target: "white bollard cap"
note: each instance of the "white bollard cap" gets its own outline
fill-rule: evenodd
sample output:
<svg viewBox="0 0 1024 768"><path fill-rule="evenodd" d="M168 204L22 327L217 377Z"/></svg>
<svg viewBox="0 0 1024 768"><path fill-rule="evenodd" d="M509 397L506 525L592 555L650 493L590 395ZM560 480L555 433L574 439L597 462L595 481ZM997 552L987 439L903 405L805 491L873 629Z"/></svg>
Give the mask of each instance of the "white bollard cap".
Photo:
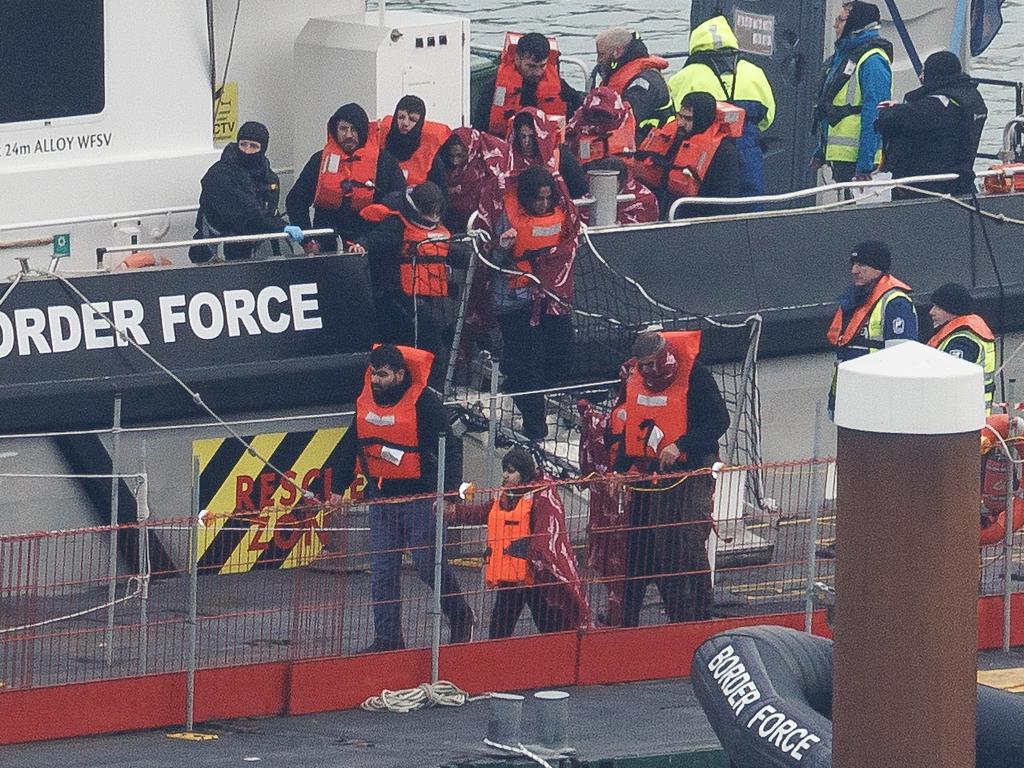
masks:
<svg viewBox="0 0 1024 768"><path fill-rule="evenodd" d="M954 434L980 430L985 424L984 374L981 367L917 342L907 341L838 365L835 417L836 426L867 432L902 434Z"/></svg>

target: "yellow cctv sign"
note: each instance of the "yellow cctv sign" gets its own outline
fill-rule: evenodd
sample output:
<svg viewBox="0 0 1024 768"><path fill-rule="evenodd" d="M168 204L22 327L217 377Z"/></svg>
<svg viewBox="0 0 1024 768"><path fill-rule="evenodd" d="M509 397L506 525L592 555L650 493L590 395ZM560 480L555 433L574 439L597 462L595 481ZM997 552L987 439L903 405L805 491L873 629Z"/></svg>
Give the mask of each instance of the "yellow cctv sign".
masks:
<svg viewBox="0 0 1024 768"><path fill-rule="evenodd" d="M218 143L228 143L235 140L239 126L238 119L238 83L233 81L224 84L219 88L220 95L215 104L216 108L214 119L214 140Z"/></svg>

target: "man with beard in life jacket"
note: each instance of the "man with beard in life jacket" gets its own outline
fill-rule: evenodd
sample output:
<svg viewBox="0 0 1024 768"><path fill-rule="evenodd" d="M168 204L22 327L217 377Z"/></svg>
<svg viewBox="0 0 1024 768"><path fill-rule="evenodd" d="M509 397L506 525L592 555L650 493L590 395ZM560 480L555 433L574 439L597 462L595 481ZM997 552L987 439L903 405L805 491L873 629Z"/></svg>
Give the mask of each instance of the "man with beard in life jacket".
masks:
<svg viewBox="0 0 1024 768"><path fill-rule="evenodd" d="M710 532L714 481L710 473L676 478L658 479L657 473L679 473L712 466L718 455L718 444L731 419L713 376L697 359L700 349L701 331L645 331L636 338L623 401L613 412L608 432L622 434L614 469L618 473L636 473L647 477L631 482L628 474L621 480L630 487L629 525L623 605L623 626L638 627L648 584L655 581L670 622L710 619L713 602L713 591L706 545Z"/></svg>
<svg viewBox="0 0 1024 768"><path fill-rule="evenodd" d="M433 355L427 351L381 344L371 351L362 391L357 400L355 417L336 448L339 487L348 487L355 478L357 465L367 480L371 550L371 584L375 640L359 653L404 649L401 615L401 569L403 550L407 548L417 574L426 585L433 585L435 546L434 494L437 486L439 435L447 435L447 446L455 445L448 418L440 398L426 386ZM449 622L451 643L470 642L474 618L446 556L441 559L441 609ZM457 493L460 483L457 462L449 459L445 465L445 493Z"/></svg>
<svg viewBox="0 0 1024 768"><path fill-rule="evenodd" d="M313 154L302 169L286 199L286 208L290 221L304 229L310 228L310 207L314 209L312 226L318 228L332 228L342 240L344 248L371 229L372 224L358 215L362 209L373 202L382 202L387 195L405 190L406 181L398 162L392 154L379 146L375 135L371 135L368 117L364 109L355 103L348 103L339 108L327 122L327 139L324 149ZM303 241L303 246L307 253L331 252L336 246L334 237Z"/></svg>
<svg viewBox="0 0 1024 768"><path fill-rule="evenodd" d="M836 361L828 397L828 410L830 418L834 417L838 364L875 352L903 341L918 341L918 317L910 295L911 288L890 274L892 258L889 248L884 242L870 240L862 242L855 246L849 258L851 283L838 298L836 311L827 334L828 341L836 348Z"/></svg>
<svg viewBox="0 0 1024 768"><path fill-rule="evenodd" d="M426 120L426 105L422 99L414 95L405 95L398 101L393 115L382 118L377 125L379 144L397 159L409 187L414 187L426 181L430 175L437 153L451 133L451 129L442 123Z"/></svg>
<svg viewBox="0 0 1024 768"><path fill-rule="evenodd" d="M639 148L632 165L635 176L658 196L664 218L676 199L686 197L737 197L741 187L739 157L734 140L741 135L744 117L742 108L717 102L711 94L704 92L691 92L683 98L676 120L651 132ZM734 213L737 209L728 205L693 205L680 207L676 218Z"/></svg>
<svg viewBox="0 0 1024 768"><path fill-rule="evenodd" d="M564 122L579 106L583 97L560 77L558 64L559 52L552 44L552 40L539 33L516 34L506 33L500 61L494 80L484 82L479 90L482 96L477 102L471 126L505 139L512 119L524 107L535 107L550 117Z"/></svg>
<svg viewBox="0 0 1024 768"><path fill-rule="evenodd" d="M407 191L389 196L384 203L374 203L363 209L362 216L377 225L360 243L367 251L382 341L430 351L434 355L429 384L439 391L443 386L448 356L446 333L449 323L448 279L449 231L441 222L443 195L435 183L427 181Z"/></svg>
<svg viewBox="0 0 1024 768"><path fill-rule="evenodd" d="M458 504L450 508L449 522L464 524L485 524L487 528L487 552L484 576L487 587L496 590L489 630L489 639L512 637L524 606L530 608L534 624L541 633L571 631L589 625L589 611L576 558L566 525L564 505L552 480L539 470L531 454L523 447L514 447L502 459L502 491L492 502L480 504Z"/></svg>
<svg viewBox="0 0 1024 768"><path fill-rule="evenodd" d="M956 283L946 283L935 290L931 295L932 306L929 312L935 331L927 343L931 346L966 361L981 366L984 372L986 414L990 414L995 390L996 352L995 335L984 319L974 312L974 302L970 293L963 285Z"/></svg>
<svg viewBox="0 0 1024 768"><path fill-rule="evenodd" d="M977 83L963 72L959 59L951 51L942 51L931 54L925 61L922 77L923 86L907 93L902 104L882 104L875 125L882 138L884 166L896 178L957 172L959 179L943 182L928 182L915 185L931 191L965 195L975 191L973 167L988 113L985 102L978 90ZM924 196L912 190L893 188L893 199L906 199Z"/></svg>
<svg viewBox="0 0 1024 768"><path fill-rule="evenodd" d="M280 192L280 178L274 173L266 156L270 136L266 125L251 120L240 127L235 141L226 146L219 160L208 169L201 182L202 188L196 222L196 238L213 238L225 236L248 235L286 231L295 243L302 240L301 228L287 225L277 214ZM229 243L223 245L224 258L229 261L250 258L257 246L250 243ZM215 255L214 247L196 244L189 249L189 259L195 263L208 262Z"/></svg>
<svg viewBox="0 0 1024 768"><path fill-rule="evenodd" d="M676 113L662 72L670 66L664 58L650 55L646 45L637 33L621 27L615 27L603 31L596 36L595 43L597 61L595 82L613 90L631 107L635 122L635 137L637 142L641 142L651 130L667 123Z"/></svg>
<svg viewBox="0 0 1024 768"><path fill-rule="evenodd" d="M814 129L819 135L818 145L812 156L811 167L817 169L826 164L830 165L834 181L868 180L881 161L881 141L875 127L879 104L891 100L893 45L880 36L880 14L877 5L860 0L843 3L834 25L837 38L833 56L825 65L814 113Z"/></svg>
<svg viewBox="0 0 1024 768"><path fill-rule="evenodd" d="M669 79L669 87L674 104L678 106L688 93L702 91L710 93L718 100L741 107L745 111L744 131L736 140L742 177L740 196L765 195L764 153L762 135L773 124L775 113L775 99L771 86L763 69L740 55L737 39L726 18L720 14L695 27L690 35L689 56L683 68Z"/></svg>
<svg viewBox="0 0 1024 768"><path fill-rule="evenodd" d="M574 346L571 310L577 237L579 233L578 213L550 172L542 166L530 166L519 175L515 189L506 192L498 221L492 226L493 238L489 259L504 271L492 275L490 280L493 305L501 331L502 345L501 368L505 378L505 390L512 392L535 392L552 385L571 372ZM531 440L542 440L547 434L544 394L527 394L512 397L523 418L522 433Z"/></svg>

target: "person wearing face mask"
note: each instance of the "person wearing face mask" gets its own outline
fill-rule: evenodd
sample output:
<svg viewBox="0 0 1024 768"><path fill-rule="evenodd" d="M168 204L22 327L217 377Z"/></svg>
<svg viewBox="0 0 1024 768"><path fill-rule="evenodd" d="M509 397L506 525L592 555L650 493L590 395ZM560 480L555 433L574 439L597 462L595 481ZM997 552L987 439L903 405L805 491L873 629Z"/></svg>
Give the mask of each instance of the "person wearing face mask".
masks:
<svg viewBox="0 0 1024 768"><path fill-rule="evenodd" d="M393 115L385 117L378 124L378 139L380 144L397 159L409 187L414 187L426 181L438 152L451 133L451 129L442 123L426 120L426 105L422 99L413 95L405 95L398 101Z"/></svg>
<svg viewBox="0 0 1024 768"><path fill-rule="evenodd" d="M524 107L535 107L551 117L564 119L578 108L583 96L560 78L558 65L559 53L548 38L539 33L516 34L507 32L495 79L482 84L479 91L483 96L478 102L473 114L472 126L503 138L507 136L510 120Z"/></svg>
<svg viewBox="0 0 1024 768"><path fill-rule="evenodd" d="M349 244L369 232L373 225L358 214L362 209L373 202L382 202L387 195L406 190L405 178L396 158L378 144L375 134L371 134L367 114L359 104L349 103L339 108L327 122L327 139L324 148L311 156L303 168L286 198L286 208L290 222L306 229L310 227L310 208L314 209L312 226L318 228L332 228L342 240L343 248L349 248ZM309 253L333 251L337 247L335 237L305 240L302 247Z"/></svg>
<svg viewBox="0 0 1024 768"><path fill-rule="evenodd" d="M446 331L448 326L448 264L450 231L441 222L443 199L442 191L432 182L427 181L405 192L392 194L382 203L374 203L364 208L360 214L377 226L359 242L366 249L383 341L430 351L434 355L429 384L438 390L442 387L447 365Z"/></svg>
<svg viewBox="0 0 1024 768"><path fill-rule="evenodd" d="M636 141L641 142L651 130L665 124L675 113L667 84L662 73L670 64L661 57L650 55L646 45L637 33L621 27L615 27L603 31L596 36L595 43L597 61L595 81L601 86L608 87L616 93L631 107L635 120L634 128Z"/></svg>
<svg viewBox="0 0 1024 768"><path fill-rule="evenodd" d="M538 469L532 455L522 447L514 447L502 459L502 490L491 503L456 505L450 508L449 521L464 524L487 524L487 550L484 574L487 587L496 590L489 630L489 639L505 638L513 634L524 607L529 607L534 624L541 633L571 631L589 625L589 611L574 551L568 534L563 503L551 478Z"/></svg>
<svg viewBox="0 0 1024 768"><path fill-rule="evenodd" d="M735 197L739 195L742 181L735 139L743 134L744 113L741 108L717 102L711 94L704 92L692 92L683 97L676 120L652 132L639 148L632 163L635 176L658 196L664 216L674 200L684 197ZM706 216L737 212L731 206L692 205L677 210L677 218L688 216Z"/></svg>
<svg viewBox="0 0 1024 768"><path fill-rule="evenodd" d="M265 155L270 138L268 129L262 123L251 121L240 126L236 141L226 145L219 160L208 169L201 182L202 188L196 222L196 239L288 231L293 240L302 240L299 227L286 227L285 221L277 215L281 183ZM254 244L236 243L223 245L224 259L231 260L250 258L256 248ZM189 249L189 259L195 263L209 262L214 255L214 249L206 245L196 245Z"/></svg>
<svg viewBox="0 0 1024 768"><path fill-rule="evenodd" d="M903 104L882 105L875 125L883 140L885 168L896 178L957 172L959 179L943 182L928 182L915 185L928 190L962 195L974 192L974 164L988 112L976 82L963 72L959 59L951 51L942 51L931 54L925 61L922 77L922 87L906 93ZM910 190L895 188L892 193L895 200L923 196Z"/></svg>
<svg viewBox="0 0 1024 768"><path fill-rule="evenodd" d="M881 142L875 127L879 104L891 100L893 45L880 36L880 15L877 5L860 0L843 3L834 25L836 35L835 52L825 66L814 111L814 128L820 140L811 160L811 166L816 169L826 164L830 165L834 181L868 180L881 161Z"/></svg>
<svg viewBox="0 0 1024 768"><path fill-rule="evenodd" d="M712 374L697 360L701 339L700 331L646 331L638 335L633 346L623 401L612 413L609 432L622 434L614 467L615 472L648 476L660 473L680 473L712 466L718 456L718 442L727 430L731 418ZM711 511L714 482L710 473L660 480L655 477L630 482L629 520L622 625L638 627L647 586L654 581L661 596L669 622L710 619L714 596L706 545L711 528Z"/></svg>

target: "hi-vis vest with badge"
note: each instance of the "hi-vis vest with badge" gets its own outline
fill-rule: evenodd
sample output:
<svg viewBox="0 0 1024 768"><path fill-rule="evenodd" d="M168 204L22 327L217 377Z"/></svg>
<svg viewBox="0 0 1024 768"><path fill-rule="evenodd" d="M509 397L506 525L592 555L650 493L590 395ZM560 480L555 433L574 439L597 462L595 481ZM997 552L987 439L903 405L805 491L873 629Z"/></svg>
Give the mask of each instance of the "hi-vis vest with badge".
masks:
<svg viewBox="0 0 1024 768"><path fill-rule="evenodd" d="M825 149L825 159L829 161L857 162L860 147L862 94L859 80L860 68L867 59L873 56L881 56L891 65L891 59L884 48L876 43L862 54L855 63L848 59L844 64L845 69L837 74L849 77L832 99L831 106L838 114L845 114L836 124L830 122L827 133ZM883 156L880 145L874 157L874 164L879 165Z"/></svg>
<svg viewBox="0 0 1024 768"><path fill-rule="evenodd" d="M996 356L995 335L985 321L978 315L973 314L954 317L942 326L928 341L928 345L941 351L946 351L952 342L961 338L966 338L978 345L980 349L980 358L975 362L983 368L985 393L986 414L990 414L995 390L994 374L996 369Z"/></svg>
<svg viewBox="0 0 1024 768"><path fill-rule="evenodd" d="M885 348L885 330L884 326L885 312L888 303L898 297L909 298L910 287L887 273L880 276L867 300L856 309L844 325L842 309L837 308L827 334L829 342L838 347L865 348L869 352L875 352ZM865 328L865 334L860 334L861 328Z"/></svg>
<svg viewBox="0 0 1024 768"><path fill-rule="evenodd" d="M665 389L659 392L653 392L647 388L639 371L635 367L626 382L626 398L621 410L625 415L624 442L622 448L627 457L639 459L656 459L663 449L686 434L688 424L687 399L690 376L695 359L699 352L701 331L676 331L659 334L673 347L678 367L674 381ZM678 461L684 461L686 457L681 455Z"/></svg>
<svg viewBox="0 0 1024 768"><path fill-rule="evenodd" d="M433 358L433 353L413 348L398 346L407 366L410 385L398 402L389 406L377 404L373 397L369 366L364 376L364 387L356 402L356 419L361 457L365 474L372 479L419 479L421 474L420 453L418 439L416 403L426 386Z"/></svg>
<svg viewBox="0 0 1024 768"><path fill-rule="evenodd" d="M525 585L533 583L532 573L526 559L509 555L505 551L513 542L530 537L530 523L533 501L533 492L521 495L511 510L502 509L500 496L493 501L487 520L487 537L489 553L485 570L485 579L488 586L496 587L502 584L518 584Z"/></svg>

